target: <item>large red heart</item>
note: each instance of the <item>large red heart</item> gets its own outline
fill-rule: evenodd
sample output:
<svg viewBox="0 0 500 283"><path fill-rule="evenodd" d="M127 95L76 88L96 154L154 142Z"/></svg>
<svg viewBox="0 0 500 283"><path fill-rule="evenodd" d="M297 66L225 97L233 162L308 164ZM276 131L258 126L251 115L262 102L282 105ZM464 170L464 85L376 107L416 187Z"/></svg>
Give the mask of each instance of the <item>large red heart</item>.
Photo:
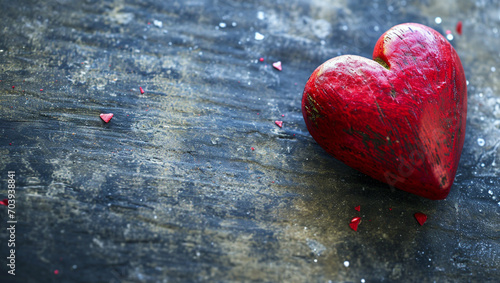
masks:
<svg viewBox="0 0 500 283"><path fill-rule="evenodd" d="M453 183L464 142L467 106L466 80L460 60L453 47L441 34L426 26L413 23L396 25L381 36L375 46L372 60L358 56L346 55L330 59L315 70L306 84L302 100L302 112L308 129L314 139L329 153L346 164L378 180L405 191L431 199L445 199Z"/></svg>

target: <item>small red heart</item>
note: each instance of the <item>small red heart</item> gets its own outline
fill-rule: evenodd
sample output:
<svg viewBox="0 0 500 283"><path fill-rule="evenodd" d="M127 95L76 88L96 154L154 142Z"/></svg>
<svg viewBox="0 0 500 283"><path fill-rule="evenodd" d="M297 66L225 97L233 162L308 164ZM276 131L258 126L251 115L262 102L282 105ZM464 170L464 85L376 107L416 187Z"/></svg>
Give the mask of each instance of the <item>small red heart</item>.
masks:
<svg viewBox="0 0 500 283"><path fill-rule="evenodd" d="M283 121L275 121L275 124L281 128L282 128L283 124Z"/></svg>
<svg viewBox="0 0 500 283"><path fill-rule="evenodd" d="M349 224L349 225L354 231L358 231L357 230L359 223L360 225L361 219L360 217L354 217Z"/></svg>
<svg viewBox="0 0 500 283"><path fill-rule="evenodd" d="M113 115L113 113L108 113L106 114L102 113L101 112L100 117L105 123L107 123L112 119Z"/></svg>
<svg viewBox="0 0 500 283"><path fill-rule="evenodd" d="M375 46L372 60L358 56L346 55L330 59L315 70L306 84L302 100L302 111L308 130L319 145L336 158L348 165L378 180L405 191L431 199L444 199L448 194L453 183L464 142L467 107L467 95L465 75L459 57L449 42L435 30L420 24L408 23L393 27L381 36Z"/></svg>
<svg viewBox="0 0 500 283"><path fill-rule="evenodd" d="M356 206L354 209L359 212L361 207L360 206Z"/></svg>
<svg viewBox="0 0 500 283"><path fill-rule="evenodd" d="M418 212L420 213L415 213L414 216L418 222L421 226L425 223L427 219L427 215L423 213L422 213Z"/></svg>
<svg viewBox="0 0 500 283"><path fill-rule="evenodd" d="M278 62L274 62L272 65L274 68L280 71L282 71L282 66L281 61L276 61Z"/></svg>

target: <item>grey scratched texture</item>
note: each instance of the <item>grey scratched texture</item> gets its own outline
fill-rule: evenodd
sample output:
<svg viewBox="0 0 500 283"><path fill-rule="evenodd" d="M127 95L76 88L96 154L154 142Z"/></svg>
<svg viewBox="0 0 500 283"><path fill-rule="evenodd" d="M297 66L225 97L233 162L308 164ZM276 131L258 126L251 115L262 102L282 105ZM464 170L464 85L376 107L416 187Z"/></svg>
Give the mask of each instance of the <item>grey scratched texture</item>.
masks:
<svg viewBox="0 0 500 283"><path fill-rule="evenodd" d="M493 0L463 1L440 0L414 1L351 1L315 0L245 1L199 0L31 1L0 1L0 199L7 197L7 171L16 171L16 276L7 275L7 207L0 206L0 282L364 282L499 282L500 242L500 91L500 4ZM308 134L300 109L303 88L311 72L325 60L345 53L370 57L376 40L387 29L402 22L416 22L428 25L445 35L449 29L454 37L451 41L462 60L467 77L469 105L465 145L454 186L446 201L430 201L404 192L392 190L327 155ZM428 214L428 221L420 227L413 216L416 211ZM363 218L357 233L347 224L355 215ZM98 114L113 112L115 117L105 125ZM456 22L463 21L463 36L455 32ZM282 61L281 73L270 65L276 61ZM284 122L282 129L275 125L276 119ZM263 40L256 40L256 32L264 36Z"/></svg>

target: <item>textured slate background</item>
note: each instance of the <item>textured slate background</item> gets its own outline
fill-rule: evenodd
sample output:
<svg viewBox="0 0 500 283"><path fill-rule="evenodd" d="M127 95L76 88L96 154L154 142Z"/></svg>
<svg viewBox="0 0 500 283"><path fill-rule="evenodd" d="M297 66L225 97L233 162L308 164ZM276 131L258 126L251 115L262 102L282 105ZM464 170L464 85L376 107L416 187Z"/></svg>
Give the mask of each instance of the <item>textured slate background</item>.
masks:
<svg viewBox="0 0 500 283"><path fill-rule="evenodd" d="M460 1L336 1L329 0L255 1L192 0L188 1L45 1L0 1L0 199L7 196L7 171L17 171L16 277L7 274L7 209L0 206L0 272L2 282L220 282L236 281L275 282L493 282L500 277L499 265L500 237L499 161L500 129L500 52L500 7L496 0ZM375 42L386 29L403 22L425 23L445 35L449 29L454 37L452 42L462 60L468 81L469 108L466 140L458 173L448 199L434 202L394 190L351 169L326 154L308 134L300 109L302 90L310 74L319 64L336 55L353 54L370 57ZM419 226L412 214L423 211L430 217L424 226ZM348 222L357 215L363 218L357 233L349 228ZM111 112L116 116L107 125L101 121L98 114ZM463 36L454 32L457 21L463 21ZM284 69L280 73L270 65L281 60ZM255 40L255 32L265 35L263 40ZM274 120L283 120L283 128L276 127Z"/></svg>

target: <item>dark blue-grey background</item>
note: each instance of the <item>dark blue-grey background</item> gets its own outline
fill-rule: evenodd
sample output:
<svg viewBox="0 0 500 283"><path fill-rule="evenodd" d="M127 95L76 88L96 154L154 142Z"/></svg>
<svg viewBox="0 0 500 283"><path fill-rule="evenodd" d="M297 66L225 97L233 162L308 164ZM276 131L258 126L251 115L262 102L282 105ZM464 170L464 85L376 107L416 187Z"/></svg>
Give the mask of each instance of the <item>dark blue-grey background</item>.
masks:
<svg viewBox="0 0 500 283"><path fill-rule="evenodd" d="M499 278L500 224L499 154L500 136L500 30L500 7L497 1L334 1L330 0L254 1L189 0L185 1L56 1L0 1L0 199L7 197L7 171L15 171L17 184L16 277L7 274L7 210L0 206L0 277L2 282L363 282L495 282ZM396 191L357 172L327 155L312 139L304 124L300 108L302 89L312 71L325 60L345 53L370 57L376 40L387 29L402 22L416 22L429 25L443 34L452 31L452 42L462 60L467 77L469 105L465 145L454 186L447 200L433 201ZM351 230L347 223L355 216L363 217L357 233ZM412 214L423 211L430 219L420 227ZM98 114L112 112L115 116L108 125L101 121ZM454 29L458 21L463 21L463 36L459 36ZM283 71L279 72L270 65L281 60ZM274 120L283 120L283 128L276 127ZM263 40L256 40L256 32L264 36Z"/></svg>

